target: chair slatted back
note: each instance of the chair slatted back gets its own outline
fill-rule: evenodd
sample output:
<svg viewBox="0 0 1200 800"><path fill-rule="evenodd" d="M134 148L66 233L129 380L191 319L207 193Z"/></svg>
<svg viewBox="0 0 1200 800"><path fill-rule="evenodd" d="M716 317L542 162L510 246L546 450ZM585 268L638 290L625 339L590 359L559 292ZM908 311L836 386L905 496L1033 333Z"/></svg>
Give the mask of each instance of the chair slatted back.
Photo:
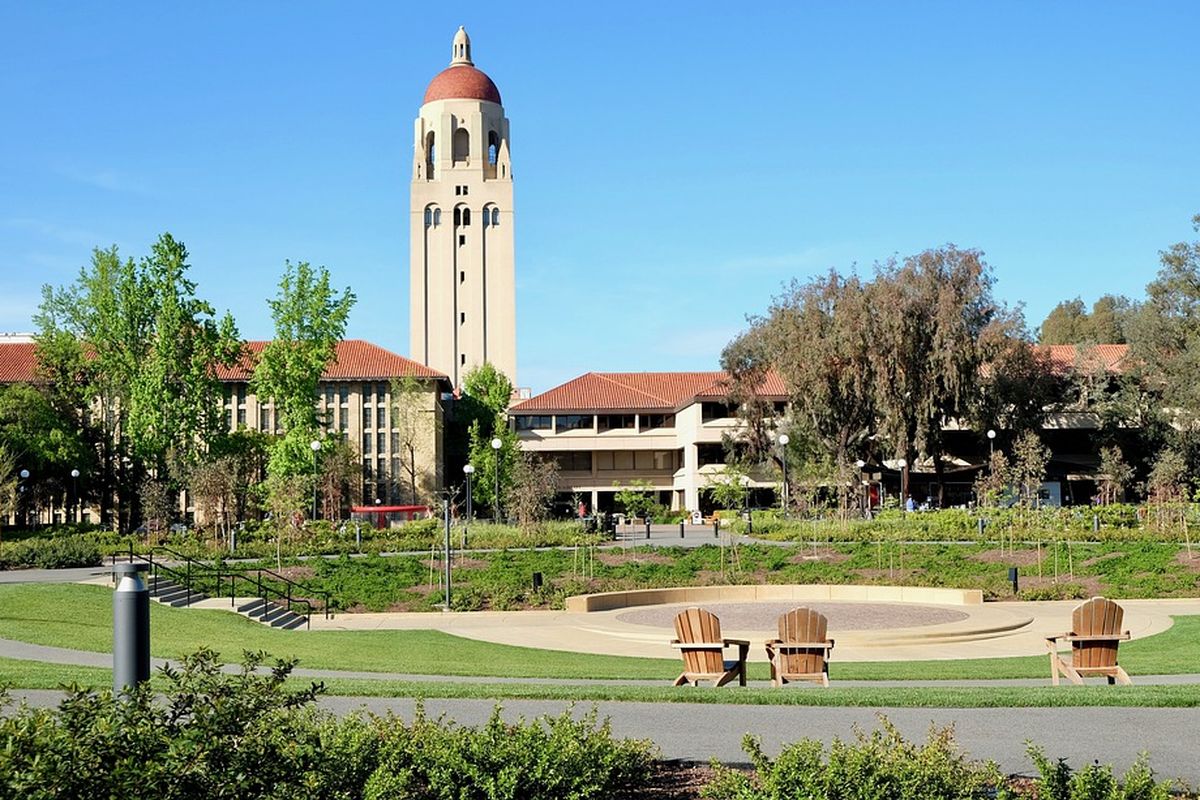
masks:
<svg viewBox="0 0 1200 800"><path fill-rule="evenodd" d="M1074 609L1072 617L1073 634L1081 636L1120 635L1123 618L1123 610L1117 603L1102 597L1095 597L1081 604ZM1072 663L1076 668L1111 667L1117 664L1118 641L1106 642L1072 642Z"/></svg>
<svg viewBox="0 0 1200 800"><path fill-rule="evenodd" d="M719 619L713 613L694 607L683 610L675 617L674 624L677 637L681 643L721 643L722 639ZM722 650L719 646L713 649L695 650L681 650L685 673L711 674L724 672L724 660Z"/></svg>
<svg viewBox="0 0 1200 800"><path fill-rule="evenodd" d="M781 642L822 643L827 640L827 617L814 610L801 607L792 610L780 616L778 622L778 635ZM808 674L819 673L823 670L826 652L822 649L785 649L780 652L779 657L780 671L784 674Z"/></svg>

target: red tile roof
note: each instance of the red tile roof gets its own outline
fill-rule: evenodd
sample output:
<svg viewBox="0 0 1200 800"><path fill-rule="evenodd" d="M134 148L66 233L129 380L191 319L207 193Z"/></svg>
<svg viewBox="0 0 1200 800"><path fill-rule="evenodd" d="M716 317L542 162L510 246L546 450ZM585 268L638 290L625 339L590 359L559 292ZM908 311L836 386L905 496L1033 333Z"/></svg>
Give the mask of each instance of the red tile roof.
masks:
<svg viewBox="0 0 1200 800"><path fill-rule="evenodd" d="M699 399L720 399L729 395L725 385L727 372L700 372L588 373L514 406L509 413L624 411L628 410L675 411ZM764 383L760 393L769 396L787 397L782 381L773 374Z"/></svg>
<svg viewBox="0 0 1200 800"><path fill-rule="evenodd" d="M1102 370L1112 373L1123 373L1130 367L1128 359L1130 346L1122 344L1102 344L1089 346L1083 345L1042 345L1037 349L1047 355L1052 370L1059 374L1074 370L1089 372Z"/></svg>
<svg viewBox="0 0 1200 800"><path fill-rule="evenodd" d="M0 384L17 383L27 383L39 380L36 370L37 362L35 350L35 344L23 342L15 343L5 342L0 344Z"/></svg>
<svg viewBox="0 0 1200 800"><path fill-rule="evenodd" d="M435 378L448 380L447 376L420 363L394 353L364 340L349 339L339 342L336 349L335 362L329 365L322 374L322 380L352 380L403 377ZM268 341L247 341L244 347L244 355L241 363L231 368L218 367L217 373L220 380L231 382L248 381L252 376L255 363Z"/></svg>
<svg viewBox="0 0 1200 800"><path fill-rule="evenodd" d="M335 362L327 367L322 376L322 380L371 380L410 376L414 377L447 380L446 376L424 365L362 340L344 340L338 343ZM37 381L35 345L28 343L0 343L0 383L31 382ZM255 362L267 343L263 341L246 342L242 362L232 368L218 367L217 373L220 380L231 382L248 381L252 375Z"/></svg>

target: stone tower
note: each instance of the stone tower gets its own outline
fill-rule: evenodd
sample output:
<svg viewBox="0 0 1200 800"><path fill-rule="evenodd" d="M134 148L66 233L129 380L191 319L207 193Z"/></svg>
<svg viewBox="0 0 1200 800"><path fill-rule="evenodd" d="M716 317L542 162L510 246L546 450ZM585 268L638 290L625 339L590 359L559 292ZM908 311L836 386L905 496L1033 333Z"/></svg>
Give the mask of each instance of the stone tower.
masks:
<svg viewBox="0 0 1200 800"><path fill-rule="evenodd" d="M413 358L448 375L457 388L467 371L487 360L516 383L513 183L511 170L509 126L496 84L472 63L470 38L461 26L453 39L451 64L431 80L414 126L414 154L411 199L411 318L410 345Z"/></svg>

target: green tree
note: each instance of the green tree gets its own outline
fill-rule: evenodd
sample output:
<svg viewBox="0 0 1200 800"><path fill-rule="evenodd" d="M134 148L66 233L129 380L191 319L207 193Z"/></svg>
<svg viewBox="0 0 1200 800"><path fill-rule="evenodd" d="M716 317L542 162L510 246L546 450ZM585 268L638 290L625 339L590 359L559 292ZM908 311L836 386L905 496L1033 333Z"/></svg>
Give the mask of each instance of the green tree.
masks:
<svg viewBox="0 0 1200 800"><path fill-rule="evenodd" d="M748 485L749 479L746 473L736 465L726 465L721 471L709 477L706 489L715 504L721 509L732 510L742 509L745 505L749 494Z"/></svg>
<svg viewBox="0 0 1200 800"><path fill-rule="evenodd" d="M1049 313L1040 326L1039 343L1046 345L1063 345L1076 344L1087 340L1091 337L1090 322L1083 301L1077 297L1071 300L1058 303Z"/></svg>
<svg viewBox="0 0 1200 800"><path fill-rule="evenodd" d="M1041 485L1045 478L1050 452L1041 441L1037 434L1031 431L1018 438L1013 448L1012 465L1010 475L1022 505L1027 508L1038 507Z"/></svg>
<svg viewBox="0 0 1200 800"><path fill-rule="evenodd" d="M755 327L762 329L763 349L788 389L794 428L804 430L806 439L820 446L817 461L833 463L838 474L845 474L867 444L875 424L875 389L877 354L870 322L872 317L866 289L857 277L844 277L833 271L825 276L803 284L794 281L782 295L775 298L765 319L756 321ZM800 474L800 463L789 458L789 478ZM848 504L849 487L840 484L841 505Z"/></svg>
<svg viewBox="0 0 1200 800"><path fill-rule="evenodd" d="M16 458L4 444L0 442L0 518L5 518L17 512L17 490L19 478L19 471Z"/></svg>
<svg viewBox="0 0 1200 800"><path fill-rule="evenodd" d="M977 477L973 486L978 504L982 507L989 507L994 508L999 506L1006 492L1013 482L1011 465L1005 453L1000 450L996 450L991 453L987 467Z"/></svg>
<svg viewBox="0 0 1200 800"><path fill-rule="evenodd" d="M1116 295L1106 294L1097 299L1093 305L1090 317L1090 337L1095 344L1127 344L1126 328L1134 308L1128 298Z"/></svg>
<svg viewBox="0 0 1200 800"><path fill-rule="evenodd" d="M252 381L252 390L262 399L273 401L283 434L271 447L269 470L273 475L286 476L304 475L312 472L310 442L320 437L315 399L322 372L335 360L337 343L343 338L349 314L357 298L348 287L339 294L331 288L329 271L323 267L314 269L306 262L286 263L277 296L268 302L274 324L274 338L261 353Z"/></svg>
<svg viewBox="0 0 1200 800"><path fill-rule="evenodd" d="M723 434L723 444L729 460L750 468L770 461L778 464L775 449L774 425L776 421L774 404L764 396L764 387L770 374L771 365L765 331L762 326L756 326L736 338L725 347L721 355L721 366L728 374L726 381L730 403L737 409L737 416L742 423L733 434Z"/></svg>
<svg viewBox="0 0 1200 800"><path fill-rule="evenodd" d="M557 464L554 460L522 451L515 460L512 480L506 499L507 507L521 529L529 529L549 516L553 501L557 492L558 470Z"/></svg>
<svg viewBox="0 0 1200 800"><path fill-rule="evenodd" d="M420 504L431 499L432 488L429 481L430 476L421 469L421 461L430 461L433 457L432 447L436 439L440 415L436 406L431 408L431 395L436 405L436 395L429 391L429 387L413 376L407 376L393 380L391 387L391 426L399 444L399 457L402 473L392 476L407 503Z"/></svg>
<svg viewBox="0 0 1200 800"><path fill-rule="evenodd" d="M615 502L620 505L626 514L631 517L648 517L655 508L657 504L653 494L653 485L647 481L634 479L626 487L618 482L613 484L617 489L614 495Z"/></svg>
<svg viewBox="0 0 1200 800"><path fill-rule="evenodd" d="M880 266L869 291L872 320L872 348L877 374L873 384L880 433L896 454L915 464L918 451L933 462L941 505L945 454L944 421L971 417L980 391L980 376L985 354L980 344L986 330L1005 310L992 298L993 275L979 251L959 249L949 245L907 258L901 263L890 262Z"/></svg>
<svg viewBox="0 0 1200 800"><path fill-rule="evenodd" d="M321 516L327 519L341 519L346 506L354 504L360 500L358 490L361 485L362 467L362 460L355 446L348 441L339 437L330 437L323 442L317 481L322 504Z"/></svg>
<svg viewBox="0 0 1200 800"><path fill-rule="evenodd" d="M219 364L231 364L238 351L236 330L228 313L218 321L210 304L196 297L196 284L188 278L187 249L169 234L162 234L142 260L121 259L116 247L94 250L90 266L82 269L74 284L62 288L44 287L42 303L35 318L40 371L52 383L52 403L97 448L100 471L99 491L105 516L109 492L115 496L124 524L128 526L144 474L152 473L165 480L170 463L190 463L205 450L219 430L219 386L214 373ZM93 402L99 405L100 414L91 414Z"/></svg>
<svg viewBox="0 0 1200 800"><path fill-rule="evenodd" d="M1126 463L1121 449L1117 446L1100 448L1100 474L1098 484L1100 503L1105 505L1123 501L1125 496L1125 492L1132 482L1134 475L1133 469Z"/></svg>
<svg viewBox="0 0 1200 800"><path fill-rule="evenodd" d="M472 422L469 434L469 460L476 470L472 490L474 508L489 507L495 510L501 500L510 492L513 482L513 471L520 452L520 443L515 433L509 429L501 416L494 419L488 429L484 428L481 419ZM501 446L498 450L492 447L492 441L499 438ZM500 495L496 494L498 484Z"/></svg>
<svg viewBox="0 0 1200 800"><path fill-rule="evenodd" d="M1130 321L1130 337L1135 357L1134 362L1144 382L1160 387L1162 403L1174 410L1176 426L1186 429L1200 418L1200 241L1176 243L1160 254L1161 268L1156 277L1146 286L1147 298ZM1200 232L1200 214L1193 218L1194 229Z"/></svg>
<svg viewBox="0 0 1200 800"><path fill-rule="evenodd" d="M71 417L64 417L53 405L47 389L26 384L13 384L0 389L0 444L6 445L9 453L20 463L20 467L31 471L28 488L36 502L42 504L64 500L74 487L70 474L73 469L79 469L82 474L91 475L95 470L95 451L84 439Z"/></svg>

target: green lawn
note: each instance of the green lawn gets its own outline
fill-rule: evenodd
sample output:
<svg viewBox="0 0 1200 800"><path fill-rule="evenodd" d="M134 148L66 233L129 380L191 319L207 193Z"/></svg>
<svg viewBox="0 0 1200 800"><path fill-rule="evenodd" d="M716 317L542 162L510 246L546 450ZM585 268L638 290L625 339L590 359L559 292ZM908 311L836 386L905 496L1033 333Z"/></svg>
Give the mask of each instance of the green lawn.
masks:
<svg viewBox="0 0 1200 800"><path fill-rule="evenodd" d="M348 631L290 632L275 630L227 612L176 609L151 604L152 654L175 659L204 645L218 651L231 662L240 660L243 650L264 651L274 658L295 657L307 668L394 673L577 679L674 679L679 670L677 658L650 659L568 653L485 643L433 631ZM101 586L16 584L0 586L0 638L99 652L111 651L111 591ZM1035 656L1018 658L906 662L831 663L832 680L908 680L1006 678L1049 678L1046 657ZM1200 617L1182 617L1165 633L1121 646L1122 663L1131 674L1176 674L1200 671ZM766 664L751 664L751 680L766 680ZM877 690L891 696L896 690ZM354 686L340 680L338 686ZM580 697L577 686L571 696Z"/></svg>

